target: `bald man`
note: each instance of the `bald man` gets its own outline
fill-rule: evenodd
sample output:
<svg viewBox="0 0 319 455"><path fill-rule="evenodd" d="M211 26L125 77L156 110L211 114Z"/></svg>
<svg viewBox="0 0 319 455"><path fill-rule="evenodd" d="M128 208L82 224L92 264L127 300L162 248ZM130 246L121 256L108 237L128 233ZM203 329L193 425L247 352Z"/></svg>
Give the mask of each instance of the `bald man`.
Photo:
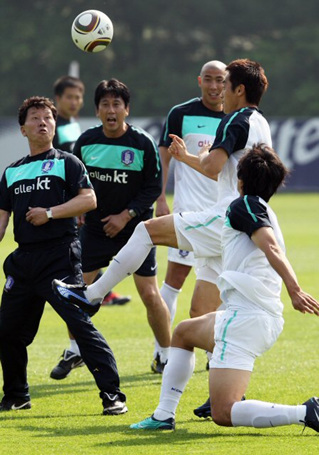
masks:
<svg viewBox="0 0 319 455"><path fill-rule="evenodd" d="M197 78L197 83L200 89L201 96L189 100L173 107L169 112L165 122L160 140L159 147L163 170L163 190L157 201L156 216L162 216L170 213L166 198L166 188L170 161L172 157L168 150L172 140L169 135L173 134L183 138L191 155L197 156L203 145L212 144L215 138L217 128L223 116L222 93L226 65L220 61L214 60L204 64ZM193 252L169 247L168 252L168 262L165 280L161 288L161 294L169 309L172 323L176 312L178 296L186 279L190 272L192 267L195 267L196 282L191 302L190 317L196 317L216 310L220 303L218 291L216 285L217 272L208 266L205 259L194 258ZM174 170L174 199L173 212L202 211L217 202L217 182L200 173L184 163L176 160ZM158 349L158 344L155 340L154 360L150 366L155 373L162 373L163 365L159 362Z"/></svg>

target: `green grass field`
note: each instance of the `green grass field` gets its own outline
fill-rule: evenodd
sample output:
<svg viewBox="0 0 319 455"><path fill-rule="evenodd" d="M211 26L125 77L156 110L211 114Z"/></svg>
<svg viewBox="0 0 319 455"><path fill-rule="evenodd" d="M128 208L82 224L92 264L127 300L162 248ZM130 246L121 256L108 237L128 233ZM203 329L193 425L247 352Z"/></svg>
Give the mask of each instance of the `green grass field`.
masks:
<svg viewBox="0 0 319 455"><path fill-rule="evenodd" d="M160 390L161 377L150 372L150 367L153 351L153 337L146 320L145 310L137 295L131 277L117 287L118 292L132 295L132 301L123 307L103 307L93 320L105 336L115 353L121 377L121 387L127 395L128 413L122 416L110 417L101 415L102 407L94 381L86 368L77 369L64 381L55 381L49 378L49 374L67 344L65 325L47 304L38 335L29 350L29 381L32 398L32 410L12 412L0 414L0 453L5 455L20 454L60 455L141 454L253 454L318 454L319 439L317 434L307 428L302 435L302 426L282 427L264 430L249 428L220 428L208 420L201 420L194 416L192 410L207 399L208 393L205 354L199 350L196 354L196 370L181 400L176 417L177 427L176 432L136 432L129 429L129 425L151 414L157 404ZM284 290L283 299L285 306L285 329L276 345L265 355L256 361L255 369L247 394L248 398L292 404L302 403L312 396L319 394L318 375L318 336L319 320L314 316L300 314L293 310ZM319 195L281 194L273 198L272 205L278 215L286 241L287 253L299 277L300 285L319 299L318 279L319 275ZM175 323L187 318L195 274L189 278L181 294ZM163 281L166 265L166 248L158 248L159 284ZM10 229L1 245L1 260L15 247ZM1 286L5 280L1 271Z"/></svg>

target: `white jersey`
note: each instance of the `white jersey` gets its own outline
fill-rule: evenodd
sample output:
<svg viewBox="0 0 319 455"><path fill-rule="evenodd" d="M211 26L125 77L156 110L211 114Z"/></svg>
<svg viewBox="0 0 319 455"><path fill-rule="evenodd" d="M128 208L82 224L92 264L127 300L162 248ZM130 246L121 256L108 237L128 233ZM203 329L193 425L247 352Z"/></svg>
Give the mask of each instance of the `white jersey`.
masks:
<svg viewBox="0 0 319 455"><path fill-rule="evenodd" d="M195 98L177 106L173 107L169 113L164 127L159 145L167 147L170 145L171 141L169 134L175 134L183 138L189 153L198 157L198 152L203 146L214 142L217 128L225 114L221 112L215 112L205 107L199 98ZM217 182L203 175L182 162L174 160L174 199L173 212L192 211L202 211L213 205L217 200Z"/></svg>
<svg viewBox="0 0 319 455"><path fill-rule="evenodd" d="M281 278L269 263L265 255L254 243L250 237L260 227L271 227L280 246L284 250L284 240L276 216L267 203L257 196L243 196L232 202L228 209L222 232L222 266L223 272L218 279L218 284L223 302L233 309L242 309L251 313L261 309L274 316L281 317L283 310L283 305L280 299L282 283Z"/></svg>
<svg viewBox="0 0 319 455"><path fill-rule="evenodd" d="M256 143L265 143L270 146L272 145L269 125L258 109L250 107L246 107L225 116L220 123L217 130L215 140L211 150L221 148L226 151L229 157L218 177L218 202L212 206L208 206L200 212L196 211L183 212L179 215L174 216L174 224L179 248L194 251L195 257L204 258L215 258L221 255L221 234L223 223L228 205L239 196L237 185L238 181L237 176L237 165L240 158L246 151Z"/></svg>
<svg viewBox="0 0 319 455"><path fill-rule="evenodd" d="M247 150L251 148L254 144L263 143L272 146L271 134L268 122L257 108L246 107L227 115L222 121L218 129L216 139L211 150L219 148L223 149L228 153L229 157L218 177L218 199L217 204L220 208L223 215L231 202L239 196L237 185L237 165L239 160Z"/></svg>

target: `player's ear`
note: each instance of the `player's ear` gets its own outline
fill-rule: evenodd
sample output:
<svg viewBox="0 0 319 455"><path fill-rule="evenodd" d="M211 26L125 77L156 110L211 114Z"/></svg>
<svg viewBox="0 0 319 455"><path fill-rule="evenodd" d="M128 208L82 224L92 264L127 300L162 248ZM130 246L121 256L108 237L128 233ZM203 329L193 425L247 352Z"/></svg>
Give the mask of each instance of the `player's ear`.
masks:
<svg viewBox="0 0 319 455"><path fill-rule="evenodd" d="M24 125L22 125L21 127L20 125L20 130L23 136L26 137L27 136Z"/></svg>
<svg viewBox="0 0 319 455"><path fill-rule="evenodd" d="M129 103L126 107L126 112L128 117L130 110L130 108Z"/></svg>
<svg viewBox="0 0 319 455"><path fill-rule="evenodd" d="M245 88L244 84L240 84L236 87L236 91L238 96L242 96L245 95Z"/></svg>
<svg viewBox="0 0 319 455"><path fill-rule="evenodd" d="M198 86L201 87L202 81L201 76L198 76L197 78L198 82Z"/></svg>

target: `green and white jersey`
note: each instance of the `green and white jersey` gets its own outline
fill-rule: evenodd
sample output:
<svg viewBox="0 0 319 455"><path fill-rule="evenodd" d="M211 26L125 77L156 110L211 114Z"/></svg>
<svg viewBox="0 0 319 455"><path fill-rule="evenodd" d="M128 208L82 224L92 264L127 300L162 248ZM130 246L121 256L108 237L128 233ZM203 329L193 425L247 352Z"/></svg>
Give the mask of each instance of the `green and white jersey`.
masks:
<svg viewBox="0 0 319 455"><path fill-rule="evenodd" d="M83 162L87 169L97 197L97 208L86 215L86 226L91 232L105 236L101 219L109 215L121 213L125 209L133 209L138 214L125 227L120 233L124 235L131 234L138 222L151 218L153 213L153 204L161 193L162 181L160 158L157 147L152 137L142 129L129 125L127 130L120 138L109 138L104 135L102 125L91 128L82 134L76 143L74 149L74 154Z"/></svg>
<svg viewBox="0 0 319 455"><path fill-rule="evenodd" d="M30 207L50 207L62 204L77 196L81 188L92 188L86 169L78 158L69 153L54 149L50 150L34 156L27 156L21 159L7 167L1 179L0 186L0 209L14 214L14 232L15 240L20 246L41 243L52 243L56 240L77 235L77 228L74 218L53 219L41 226L34 226L26 220L26 214Z"/></svg>
<svg viewBox="0 0 319 455"><path fill-rule="evenodd" d="M223 302L235 309L240 309L251 312L262 310L274 316L282 316L283 308L281 297L282 279L270 264L263 251L259 249L251 239L252 234L257 230L263 227L268 227L273 229L276 239L283 251L285 251L284 240L275 213L263 199L257 196L246 196L238 198L231 203L227 210L225 222L222 231L222 273L217 280Z"/></svg>
<svg viewBox="0 0 319 455"><path fill-rule="evenodd" d="M74 119L67 120L58 115L56 123L56 130L55 135L53 140L53 144L54 148L64 150L62 151L72 152L76 141L80 135L81 131L79 123Z"/></svg>
<svg viewBox="0 0 319 455"><path fill-rule="evenodd" d="M231 202L239 196L237 185L237 168L238 162L245 152L255 144L262 143L272 146L272 142L269 124L259 109L251 107L245 107L226 115L221 122L218 128L215 140L211 150L222 148L228 155L228 159L224 165L218 177L218 198L217 203L220 209L224 214L228 206Z"/></svg>
<svg viewBox="0 0 319 455"><path fill-rule="evenodd" d="M159 144L161 146L169 147L171 140L168 134L173 134L177 135L183 139L190 154L197 156L201 148L206 145L214 142L218 125L225 114L222 112L216 112L209 109L204 106L200 98L195 98L172 108L167 117ZM189 211L197 211L206 210L216 202L217 198L217 183L213 180L201 174L185 164L175 160L174 166L174 212Z"/></svg>

